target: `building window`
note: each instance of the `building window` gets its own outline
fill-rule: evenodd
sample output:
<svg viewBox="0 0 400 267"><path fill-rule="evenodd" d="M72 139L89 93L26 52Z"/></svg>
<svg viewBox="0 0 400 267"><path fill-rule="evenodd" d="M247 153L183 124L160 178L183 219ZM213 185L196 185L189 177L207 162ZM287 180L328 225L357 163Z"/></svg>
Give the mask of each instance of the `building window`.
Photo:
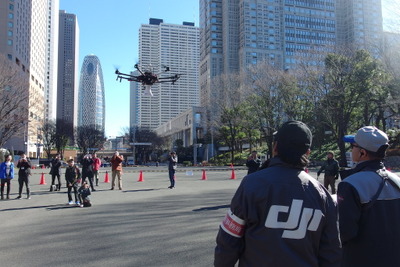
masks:
<svg viewBox="0 0 400 267"><path fill-rule="evenodd" d="M13 13L9 13L8 16L9 19L13 19L14 17Z"/></svg>
<svg viewBox="0 0 400 267"><path fill-rule="evenodd" d="M7 44L9 45L7 46L12 46L13 44L13 40L8 39Z"/></svg>

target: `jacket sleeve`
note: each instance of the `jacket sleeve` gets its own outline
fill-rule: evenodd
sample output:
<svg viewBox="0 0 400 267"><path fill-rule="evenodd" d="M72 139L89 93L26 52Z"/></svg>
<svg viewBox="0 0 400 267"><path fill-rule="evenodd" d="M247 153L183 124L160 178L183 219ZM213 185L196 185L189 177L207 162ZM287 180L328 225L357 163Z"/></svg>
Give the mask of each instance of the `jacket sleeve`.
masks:
<svg viewBox="0 0 400 267"><path fill-rule="evenodd" d="M341 182L338 186L338 191L337 195L338 199L339 219L339 226L342 244L347 244L345 243L357 236L358 232L358 225L361 215L361 203L359 199L359 196L355 188L350 184L346 182Z"/></svg>
<svg viewBox="0 0 400 267"><path fill-rule="evenodd" d="M319 176L321 172L325 170L325 163L324 161L323 165L322 165L317 173L318 177Z"/></svg>
<svg viewBox="0 0 400 267"><path fill-rule="evenodd" d="M342 252L340 239L338 225L337 204L330 195L327 195L326 206L326 223L324 227L320 242L318 254L319 266L324 267L334 267L332 266L341 267Z"/></svg>
<svg viewBox="0 0 400 267"><path fill-rule="evenodd" d="M234 266L238 260L244 248L244 238L243 238L245 229L244 210L245 206L243 194L243 185L244 179L239 187L232 200L230 209L226 215L224 219L220 225L218 234L216 240L217 245L215 249L214 260L214 266Z"/></svg>

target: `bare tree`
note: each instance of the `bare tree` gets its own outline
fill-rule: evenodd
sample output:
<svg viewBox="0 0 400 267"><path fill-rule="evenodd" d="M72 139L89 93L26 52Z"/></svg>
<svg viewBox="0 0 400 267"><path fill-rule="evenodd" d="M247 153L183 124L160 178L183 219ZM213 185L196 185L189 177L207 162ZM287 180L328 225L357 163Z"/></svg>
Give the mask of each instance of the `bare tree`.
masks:
<svg viewBox="0 0 400 267"><path fill-rule="evenodd" d="M29 92L26 85L27 83L27 76L15 65L2 54L0 54L0 148L12 137L22 130L27 122L26 120L28 116L28 102Z"/></svg>
<svg viewBox="0 0 400 267"><path fill-rule="evenodd" d="M72 123L69 122L62 119L57 119L56 122L56 133L54 143L55 141L55 148L57 149L57 153L61 155L61 158L63 158L64 152L67 145L69 141L74 142L70 140L70 129L73 128Z"/></svg>
<svg viewBox="0 0 400 267"><path fill-rule="evenodd" d="M51 155L51 150L55 147L56 141L56 123L51 121L44 123L42 127L43 147L43 148L47 155L47 158L50 159Z"/></svg>
<svg viewBox="0 0 400 267"><path fill-rule="evenodd" d="M106 140L105 136L103 131L97 129L96 125L85 125L81 126L76 127L76 141L77 145L82 153L84 155L89 152L89 148L90 149L98 150L102 148L104 143Z"/></svg>
<svg viewBox="0 0 400 267"><path fill-rule="evenodd" d="M219 132L227 145L230 149L231 153L231 162L234 162L234 153L238 148L239 143L238 143L242 117L241 116L241 107L246 98L246 88L244 85L244 73L233 73L229 74L223 74L213 80L212 88L214 88L211 94L211 99L209 109L209 121L211 128L220 130Z"/></svg>

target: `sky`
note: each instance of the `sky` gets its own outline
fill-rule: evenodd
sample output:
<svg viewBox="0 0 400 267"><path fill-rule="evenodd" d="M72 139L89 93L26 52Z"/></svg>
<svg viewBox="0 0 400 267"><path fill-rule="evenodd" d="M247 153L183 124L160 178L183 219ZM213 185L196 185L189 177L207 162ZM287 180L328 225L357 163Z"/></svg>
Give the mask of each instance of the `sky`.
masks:
<svg viewBox="0 0 400 267"><path fill-rule="evenodd" d="M60 0L60 9L77 15L80 32L79 67L79 72L83 62L83 58L87 55L94 54L98 56L102 67L105 87L106 111L106 137L123 135L123 129L129 126L129 93L130 87L128 81L116 82L115 68L118 67L121 72L129 73L138 61L138 35L141 24L149 24L149 18L156 18L163 19L165 23L180 24L184 21L193 22L199 27L199 0L101 0ZM400 0L384 0L383 2L388 4L383 12L393 12L393 7L399 7ZM399 15L398 11L395 11L396 19Z"/></svg>
<svg viewBox="0 0 400 267"><path fill-rule="evenodd" d="M199 0L103 0L60 0L60 10L77 15L80 33L79 64L79 74L85 55L95 54L99 59L102 67L105 91L106 113L105 129L107 137L115 137L123 134L123 129L129 126L129 94L130 86L128 81L116 82L115 68L118 67L121 72L129 73L134 67L138 60L138 37L140 25L149 23L149 18L156 18L163 19L164 23L177 24L182 24L183 21L192 22L199 27Z"/></svg>

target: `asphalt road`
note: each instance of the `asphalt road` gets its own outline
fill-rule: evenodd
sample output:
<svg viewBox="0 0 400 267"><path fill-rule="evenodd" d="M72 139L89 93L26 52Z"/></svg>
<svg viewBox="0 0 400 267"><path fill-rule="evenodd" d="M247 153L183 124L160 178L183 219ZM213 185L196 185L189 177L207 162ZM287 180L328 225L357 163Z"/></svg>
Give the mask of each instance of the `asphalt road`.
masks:
<svg viewBox="0 0 400 267"><path fill-rule="evenodd" d="M0 221L2 230L0 234L0 266L32 267L37 266L212 266L216 235L221 221L224 217L231 199L246 172L246 170L235 170L236 179L230 179L232 174L229 168L220 171L212 170L206 171L207 180L202 180L202 171L181 170L177 174L176 189L168 189L169 184L167 172L154 172L163 168L144 169L143 175L144 181L138 182L139 168L126 169L123 178L123 190L110 190L110 183L104 183L104 173L101 174L101 181L97 191L92 193L92 208L80 208L67 205L67 196L65 187L61 192L48 192L50 179L49 175L45 174L47 185L39 185L42 170L36 170L31 178L32 199L15 200L18 185L16 179L11 184L12 199L0 201ZM316 172L310 172L314 177Z"/></svg>
<svg viewBox="0 0 400 267"><path fill-rule="evenodd" d="M104 172L97 191L92 193L92 207L88 208L71 207L67 204L67 196L65 187L61 192L48 192L50 179L45 169L46 185L39 185L42 170L36 170L31 179L32 199L16 200L18 185L16 178L11 184L11 200L0 201L0 220L2 228L0 235L0 266L152 266L212 266L215 240L219 224L225 215L232 196L246 172L242 170L235 171L237 179L231 180L231 171L206 171L207 180L202 180L202 171L195 171L187 175L185 171L177 173L176 189L168 189L169 183L167 172L149 172L147 168L143 173L144 182L138 182L139 173L135 170L126 169L123 179L123 190L109 190L110 184L104 183Z"/></svg>

